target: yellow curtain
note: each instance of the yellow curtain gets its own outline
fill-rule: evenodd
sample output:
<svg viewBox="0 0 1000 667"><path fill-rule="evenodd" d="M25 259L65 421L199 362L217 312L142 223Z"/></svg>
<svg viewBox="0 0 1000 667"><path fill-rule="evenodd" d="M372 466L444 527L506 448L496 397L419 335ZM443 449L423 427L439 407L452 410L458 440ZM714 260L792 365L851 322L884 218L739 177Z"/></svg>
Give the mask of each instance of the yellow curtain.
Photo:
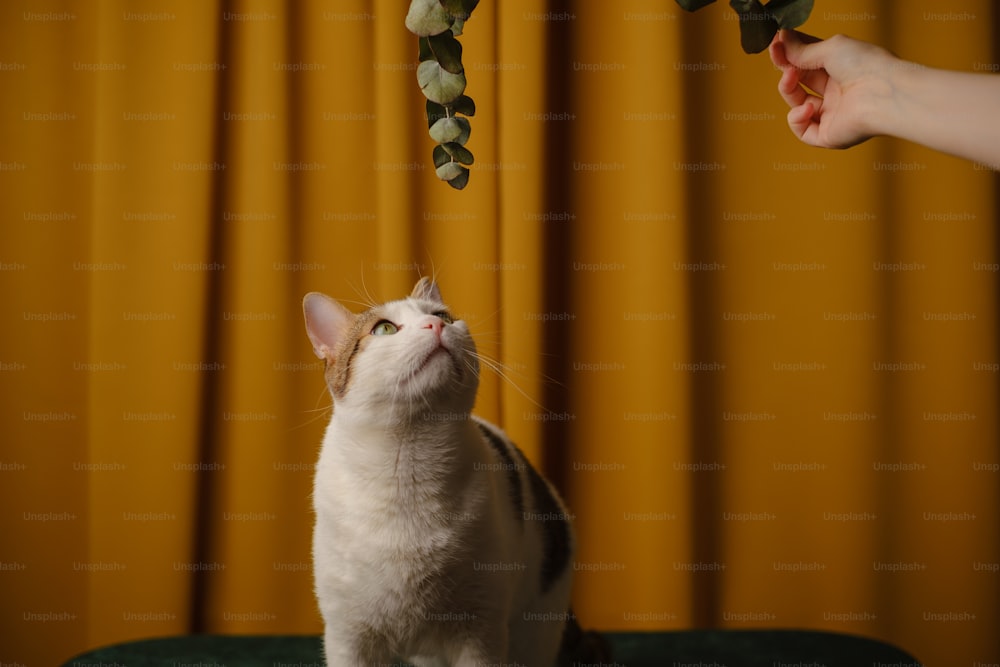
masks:
<svg viewBox="0 0 1000 667"><path fill-rule="evenodd" d="M469 186L459 193L435 179L414 71L415 39L402 26L407 2L174 2L160 6L108 0L100 3L14 2L0 24L0 295L0 425L0 662L48 666L90 647L137 638L186 633L318 633L309 559L311 474L330 403L301 325L301 294L318 289L354 304L404 295L418 276L435 274L447 299L470 323L481 350L506 365L506 379L484 374L477 410L502 424L563 491L577 519L579 541L574 607L585 625L608 630L804 627L863 634L897 643L931 666L997 662L1000 595L998 515L997 177L990 169L883 138L844 152L822 152L797 143L787 129L768 58L739 51L737 21L724 2L689 15L668 0L592 3L482 2L465 28L463 58L477 109L469 145L477 159ZM843 32L887 46L905 58L948 69L997 71L997 12L988 0L955 3L818 1L806 29L820 36Z"/></svg>

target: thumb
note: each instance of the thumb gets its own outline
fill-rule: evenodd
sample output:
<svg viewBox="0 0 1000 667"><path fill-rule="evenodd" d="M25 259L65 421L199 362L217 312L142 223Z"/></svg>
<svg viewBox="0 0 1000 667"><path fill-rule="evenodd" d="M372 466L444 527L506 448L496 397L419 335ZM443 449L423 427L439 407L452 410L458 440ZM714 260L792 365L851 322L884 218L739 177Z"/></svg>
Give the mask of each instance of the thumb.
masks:
<svg viewBox="0 0 1000 667"><path fill-rule="evenodd" d="M779 38L784 48L785 57L790 64L800 69L807 70L821 69L825 66L826 58L828 53L827 42L811 35L792 30L783 29L779 33Z"/></svg>

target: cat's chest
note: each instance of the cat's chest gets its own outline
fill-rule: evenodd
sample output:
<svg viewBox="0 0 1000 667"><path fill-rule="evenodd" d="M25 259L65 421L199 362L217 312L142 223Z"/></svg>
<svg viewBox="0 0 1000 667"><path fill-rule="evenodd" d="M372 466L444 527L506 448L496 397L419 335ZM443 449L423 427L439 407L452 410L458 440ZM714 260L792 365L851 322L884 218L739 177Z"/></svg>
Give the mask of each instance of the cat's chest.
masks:
<svg viewBox="0 0 1000 667"><path fill-rule="evenodd" d="M328 496L332 502L363 511L370 509L386 519L407 523L426 521L429 514L446 511L466 501L483 483L485 463L493 459L475 428L448 428L443 426L420 429L406 428L398 432L386 433L377 428L368 430L332 423L327 433L317 466L315 482L316 492Z"/></svg>
<svg viewBox="0 0 1000 667"><path fill-rule="evenodd" d="M329 512L318 512L314 535L314 563L320 590L336 590L348 607L378 610L370 624L388 637L406 627L419 625L421 619L447 599L454 580L453 570L472 559L469 536L461 525L452 525L413 511L400 512L397 507L377 509L370 506L352 511L355 505L342 503Z"/></svg>
<svg viewBox="0 0 1000 667"><path fill-rule="evenodd" d="M417 474L405 463L393 461L394 468L368 469L369 474L363 474L334 458L318 465L314 494L318 530L326 533L345 557L391 556L392 561L423 561L443 552L457 554L487 510L484 506L486 481L479 472L471 469L469 474L446 469L440 464L425 467Z"/></svg>

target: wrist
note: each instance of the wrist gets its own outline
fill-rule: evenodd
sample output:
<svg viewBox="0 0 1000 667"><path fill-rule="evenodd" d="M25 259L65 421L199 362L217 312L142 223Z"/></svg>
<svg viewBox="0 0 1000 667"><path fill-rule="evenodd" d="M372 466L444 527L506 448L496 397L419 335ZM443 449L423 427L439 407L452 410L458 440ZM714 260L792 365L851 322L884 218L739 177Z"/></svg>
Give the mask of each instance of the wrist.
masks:
<svg viewBox="0 0 1000 667"><path fill-rule="evenodd" d="M868 102L867 108L862 110L862 116L868 132L870 136L890 136L899 137L904 129L901 125L907 117L904 108L907 92L912 86L912 78L923 66L898 58L887 52L883 52L884 56L873 69L868 86L867 98Z"/></svg>

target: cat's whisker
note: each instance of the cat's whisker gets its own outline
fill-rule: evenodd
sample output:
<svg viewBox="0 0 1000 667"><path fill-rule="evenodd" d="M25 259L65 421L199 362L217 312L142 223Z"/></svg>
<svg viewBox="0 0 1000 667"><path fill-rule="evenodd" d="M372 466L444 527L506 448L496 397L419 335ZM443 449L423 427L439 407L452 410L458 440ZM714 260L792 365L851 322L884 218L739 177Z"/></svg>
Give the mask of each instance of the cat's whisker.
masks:
<svg viewBox="0 0 1000 667"><path fill-rule="evenodd" d="M330 400L329 387L324 383L323 387L320 391L314 403L315 406L317 406L325 399ZM333 406L332 399L327 406L331 410Z"/></svg>
<svg viewBox="0 0 1000 667"><path fill-rule="evenodd" d="M479 360L487 362L493 370L501 369L506 373L517 373L523 376L520 372L495 358L477 350L475 354ZM542 374L541 377L546 383L555 385L560 387L565 388L565 384L549 376Z"/></svg>
<svg viewBox="0 0 1000 667"><path fill-rule="evenodd" d="M546 407L536 400L525 391L508 375L508 371L515 372L498 360L490 358L482 353L477 352L473 354L479 362L481 366L485 366L491 370L502 380L507 383L519 393L523 397L537 407L546 412L550 412Z"/></svg>
<svg viewBox="0 0 1000 667"><path fill-rule="evenodd" d="M482 323L496 319L502 310L498 308L491 313L480 317L473 321L468 322L471 329L475 329ZM499 332L481 332L477 331L476 334L477 339L481 334L497 333Z"/></svg>
<svg viewBox="0 0 1000 667"><path fill-rule="evenodd" d="M367 309L371 308L372 304L366 301L358 300L352 300L342 299L341 302L363 307L361 308Z"/></svg>
<svg viewBox="0 0 1000 667"><path fill-rule="evenodd" d="M481 373L481 367L477 364L474 363L467 358L463 359L464 364L474 376L478 379Z"/></svg>
<svg viewBox="0 0 1000 667"><path fill-rule="evenodd" d="M376 306L378 302L374 298L371 293L366 284L363 271L362 273L361 278L362 283L362 287L364 291L364 295L367 300L364 304L367 308L372 308Z"/></svg>
<svg viewBox="0 0 1000 667"><path fill-rule="evenodd" d="M292 427L291 430L296 430L308 427L320 420L329 421L328 417L331 413L327 408L326 410L306 411L307 412L316 412L316 414L304 422Z"/></svg>
<svg viewBox="0 0 1000 667"><path fill-rule="evenodd" d="M310 419L292 428L295 429L301 429L309 426L321 419L328 421L328 417L332 414L333 408L332 400L329 404L302 411L303 415L312 415ZM324 397L330 398L325 387L321 394L316 400L317 406Z"/></svg>

